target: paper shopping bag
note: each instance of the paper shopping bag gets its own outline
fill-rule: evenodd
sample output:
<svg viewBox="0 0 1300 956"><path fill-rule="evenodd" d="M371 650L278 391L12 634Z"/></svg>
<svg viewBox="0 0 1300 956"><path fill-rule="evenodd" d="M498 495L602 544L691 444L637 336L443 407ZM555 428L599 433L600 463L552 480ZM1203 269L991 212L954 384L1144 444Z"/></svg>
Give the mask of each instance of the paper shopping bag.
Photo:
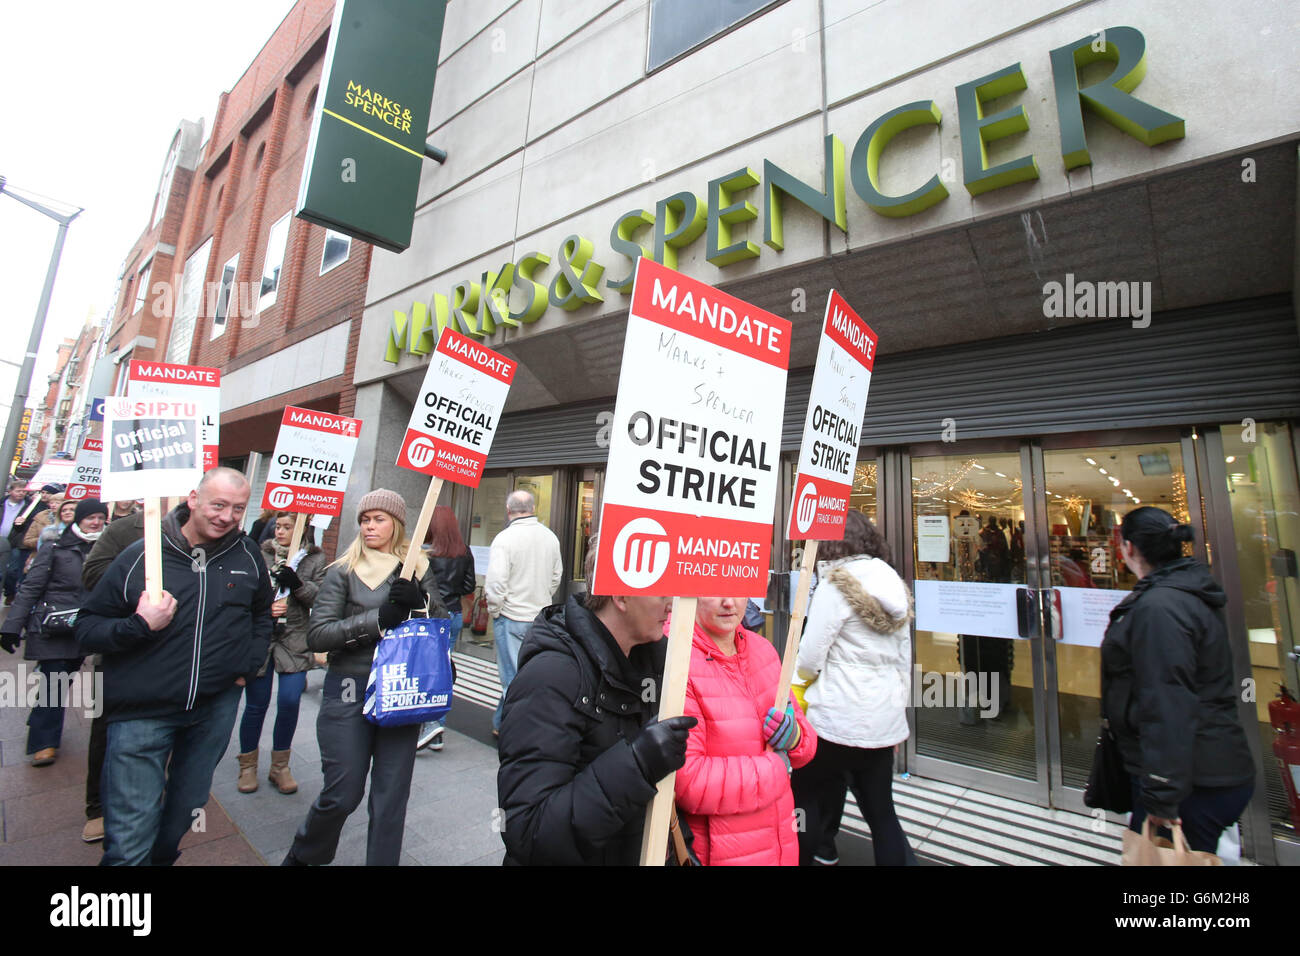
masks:
<svg viewBox="0 0 1300 956"><path fill-rule="evenodd" d="M1189 848L1180 825L1176 824L1172 827L1173 841L1156 837L1153 832L1151 822L1148 817L1143 824L1143 830L1140 835L1126 828L1123 835L1122 866L1222 866L1222 862L1215 854L1205 851L1194 851Z"/></svg>

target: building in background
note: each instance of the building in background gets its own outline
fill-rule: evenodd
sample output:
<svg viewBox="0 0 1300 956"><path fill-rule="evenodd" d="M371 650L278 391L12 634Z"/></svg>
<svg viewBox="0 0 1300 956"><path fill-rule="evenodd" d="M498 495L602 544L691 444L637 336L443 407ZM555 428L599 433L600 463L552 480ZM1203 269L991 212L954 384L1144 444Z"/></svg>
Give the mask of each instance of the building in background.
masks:
<svg viewBox="0 0 1300 956"><path fill-rule="evenodd" d="M284 407L289 404L352 415L354 407L353 368L371 250L369 245L293 217L333 11L329 0L303 0L295 5L231 89L219 95L208 139L201 141L203 124L182 121L166 157L148 227L129 254L106 352L115 370L111 391L123 393L127 363L132 359L214 367L221 370L220 461L246 472L253 482L254 517Z"/></svg>
<svg viewBox="0 0 1300 956"><path fill-rule="evenodd" d="M1197 528L1196 554L1209 560L1228 592L1233 654L1259 694L1241 703L1259 765L1257 797L1245 820L1245 852L1259 861L1300 860L1263 709L1278 682L1300 691L1295 654L1300 621L1300 508L1295 433L1300 420L1300 353L1295 294L1300 72L1289 33L1268 7L1234 8L1193 0L1172 16L1155 2L1036 0L972 12L962 0L904 4L854 0L593 0L489 0L448 5L428 137L449 150L446 165L425 164L411 248L374 254L355 364L356 415L365 420L351 497L380 484L418 501L426 482L393 462L427 363L427 328L449 323L520 362L480 488L443 488L480 548L502 527L506 494L527 487L564 545L568 590L581 590L582 555L600 514L608 419L616 391L635 256L648 255L795 323L779 500L787 503L826 295L836 287L880 336L851 503L880 522L918 599L914 657L926 672L981 672L1006 703L996 720L967 708L918 707L901 764L915 774L1077 811L1097 732L1100 607L1133 585L1114 548L1115 522L1139 504L1159 505ZM774 581L791 568L785 508L774 519ZM995 600L1001 621L977 623L983 599ZM743 409L744 387L709 386Z"/></svg>

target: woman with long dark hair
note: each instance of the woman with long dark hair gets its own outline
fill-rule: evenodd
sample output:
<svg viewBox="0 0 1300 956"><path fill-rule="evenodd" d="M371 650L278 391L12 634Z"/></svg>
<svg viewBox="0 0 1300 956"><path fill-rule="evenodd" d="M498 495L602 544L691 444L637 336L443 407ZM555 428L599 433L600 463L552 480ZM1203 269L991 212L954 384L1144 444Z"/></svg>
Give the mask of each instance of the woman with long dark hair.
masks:
<svg viewBox="0 0 1300 956"><path fill-rule="evenodd" d="M323 865L333 861L343 824L360 802L370 776L369 819L366 865L399 865L406 812L420 723L384 728L370 722L362 712L375 644L390 630L411 616L446 616L438 601L437 586L430 564L421 554L416 561L413 580L399 575L410 544L405 530L406 508L403 499L393 491L378 488L362 497L356 513L360 531L343 556L330 565L316 595L307 636L309 649L330 653L317 724L324 779L323 788L297 833L283 865Z"/></svg>
<svg viewBox="0 0 1300 956"><path fill-rule="evenodd" d="M798 677L809 685L804 693L808 719L820 740L814 760L791 776L796 805L805 811L805 827L799 834L801 865L838 863L835 845L847 789L851 788L871 833L876 865L903 865L916 862L893 807L892 786L894 749L909 736L906 714L911 685L911 599L907 587L892 566L890 548L868 517L852 509L847 516L844 540L819 544L819 582L800 644L796 665Z"/></svg>
<svg viewBox="0 0 1300 956"><path fill-rule="evenodd" d="M1159 830L1180 822L1190 849L1214 852L1223 830L1237 821L1253 795L1255 768L1237 710L1239 689L1223 614L1226 596L1203 563L1183 555L1183 544L1193 540L1193 530L1161 509L1145 505L1126 514L1122 520L1120 554L1139 582L1113 610L1102 646L1102 709L1131 778L1134 798L1130 829L1140 834L1147 816Z"/></svg>
<svg viewBox="0 0 1300 956"><path fill-rule="evenodd" d="M453 651L459 639L463 628L462 597L474 593L476 582L473 556L463 539L458 522L453 511L448 506L436 506L426 538L428 545L427 553L437 584L438 594L450 620L450 638ZM427 748L435 751L443 749L445 719L438 719L435 727L431 725L420 735Z"/></svg>

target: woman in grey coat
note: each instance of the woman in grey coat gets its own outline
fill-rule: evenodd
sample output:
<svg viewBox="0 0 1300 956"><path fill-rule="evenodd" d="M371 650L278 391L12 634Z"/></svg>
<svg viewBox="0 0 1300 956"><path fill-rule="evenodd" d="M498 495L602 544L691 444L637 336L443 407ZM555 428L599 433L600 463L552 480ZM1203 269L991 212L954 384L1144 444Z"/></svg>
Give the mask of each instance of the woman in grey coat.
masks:
<svg viewBox="0 0 1300 956"><path fill-rule="evenodd" d="M420 724L380 728L361 713L375 645L384 633L412 615L445 617L432 567L422 554L416 559L414 580L400 577L401 566L410 546L405 529L406 511L404 500L394 492L379 488L362 497L357 512L360 533L343 556L328 567L314 604L307 640L310 650L329 652L317 727L324 777L323 789L298 832L282 865L323 865L333 861L342 827L361 800L370 774L369 820L366 865L395 865L399 863L406 811Z"/></svg>
<svg viewBox="0 0 1300 956"><path fill-rule="evenodd" d="M262 543L262 553L278 589L271 610L274 626L270 660L256 679L247 685L245 691L245 707L239 730L240 741L238 791L244 794L258 790L259 741L277 673L279 686L272 740L271 764L268 779L281 793L290 794L297 792L298 785L290 770L291 747L297 724L300 700L306 684L306 675L312 664L312 656L307 646L307 632L311 609L325 572L324 553L312 543L292 554L288 553L296 520L293 514L278 511L274 521L274 537Z"/></svg>

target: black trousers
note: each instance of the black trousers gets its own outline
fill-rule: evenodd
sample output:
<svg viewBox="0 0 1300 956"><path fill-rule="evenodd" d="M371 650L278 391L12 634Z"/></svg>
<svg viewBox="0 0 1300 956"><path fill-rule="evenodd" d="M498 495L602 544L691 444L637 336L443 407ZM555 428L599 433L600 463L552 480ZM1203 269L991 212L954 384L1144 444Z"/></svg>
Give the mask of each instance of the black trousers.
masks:
<svg viewBox="0 0 1300 956"><path fill-rule="evenodd" d="M370 778L369 817L366 865L398 866L420 724L382 729L366 719L362 712L366 677L342 678L334 672L327 673L316 727L324 777L322 790L297 833L290 853L302 863L322 866L333 860L345 821L361 802L368 774Z"/></svg>
<svg viewBox="0 0 1300 956"><path fill-rule="evenodd" d="M791 780L796 807L804 813L804 825L799 835L801 865L812 865L814 855L827 859L837 859L834 840L839 830L847 790L851 788L871 833L875 863L880 866L897 866L915 864L915 859L895 812L892 797L893 747L872 749L849 747L821 738L812 762L793 772Z"/></svg>

